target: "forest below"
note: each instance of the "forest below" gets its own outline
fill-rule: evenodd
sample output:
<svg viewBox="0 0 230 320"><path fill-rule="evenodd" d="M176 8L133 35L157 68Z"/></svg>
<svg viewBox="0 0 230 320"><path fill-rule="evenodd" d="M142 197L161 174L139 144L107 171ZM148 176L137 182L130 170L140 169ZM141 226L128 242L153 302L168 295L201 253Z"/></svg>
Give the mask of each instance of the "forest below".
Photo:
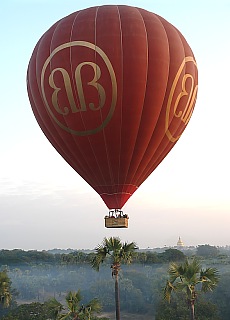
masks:
<svg viewBox="0 0 230 320"><path fill-rule="evenodd" d="M36 302L43 303L53 297L63 304L67 292L80 290L84 301L89 301L96 297L101 301L104 313L114 312L114 284L109 263L104 263L98 272L92 269L91 264L94 255L93 251L86 252L82 251L64 252L59 253L44 251L25 251L16 249L14 250L0 250L0 270L7 270L8 275L15 293L15 299L18 305ZM171 261L182 261L188 256L198 256L203 267L214 267L218 269L220 274L220 280L216 289L212 292L199 297L197 303L203 314L208 316L199 319L220 320L230 320L230 251L206 245L198 247L195 251L182 251L175 249L168 249L159 253L149 250L139 250L135 253L132 264L122 265L120 275L120 286L121 312L140 315L140 319L144 314L152 319L165 319L160 317L160 309L171 308L187 308L182 306L182 299L175 299L168 307L163 299L163 289L166 283L168 266ZM213 310L212 317L207 314ZM186 319L185 317L176 319Z"/></svg>

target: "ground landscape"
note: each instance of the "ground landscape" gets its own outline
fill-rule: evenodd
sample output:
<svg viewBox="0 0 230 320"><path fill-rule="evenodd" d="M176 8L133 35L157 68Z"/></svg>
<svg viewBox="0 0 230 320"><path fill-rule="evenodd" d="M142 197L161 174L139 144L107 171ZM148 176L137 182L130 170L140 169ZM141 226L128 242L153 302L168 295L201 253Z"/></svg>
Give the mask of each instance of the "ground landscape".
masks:
<svg viewBox="0 0 230 320"><path fill-rule="evenodd" d="M218 285L212 293L198 294L197 304L197 314L202 310L197 320L229 320L230 314L229 300L230 296L230 251L229 247L221 248L205 245L195 248L183 248L179 250L175 248L139 250L136 251L131 264L122 264L119 275L120 303L122 319L169 320L179 319L178 312L183 316L183 320L190 319L186 299L182 296L172 296L172 301L169 305L163 298L163 289L167 282L169 264L173 261L181 262L187 259L192 260L197 256L203 268L216 268L220 274L220 279ZM1 271L6 270L11 282L14 304L9 310L1 307L1 319L13 319L9 317L15 308L32 306L37 308L46 304L49 300L54 298L67 308L65 298L69 291L76 292L80 290L82 298L81 303L85 305L94 298L98 298L102 305L102 312L96 317L103 319L115 319L114 280L111 275L111 266L109 260L103 264L98 272L92 269L92 260L95 255L95 251L62 251L58 250L48 251L25 251L17 249L13 250L0 250L0 263ZM31 317L27 319L43 319L38 317ZM15 320L22 318L14 316Z"/></svg>

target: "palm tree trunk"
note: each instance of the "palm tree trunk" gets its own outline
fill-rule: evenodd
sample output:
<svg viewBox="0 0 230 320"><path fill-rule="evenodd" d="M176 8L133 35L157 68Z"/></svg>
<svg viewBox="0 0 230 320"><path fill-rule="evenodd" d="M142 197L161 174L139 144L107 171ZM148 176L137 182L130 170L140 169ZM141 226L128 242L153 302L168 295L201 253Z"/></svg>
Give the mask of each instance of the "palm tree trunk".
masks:
<svg viewBox="0 0 230 320"><path fill-rule="evenodd" d="M116 320L120 320L120 299L119 292L118 277L118 272L116 272L115 277L115 297L116 313Z"/></svg>
<svg viewBox="0 0 230 320"><path fill-rule="evenodd" d="M190 300L190 316L191 320L195 320L195 302L192 298L192 300Z"/></svg>

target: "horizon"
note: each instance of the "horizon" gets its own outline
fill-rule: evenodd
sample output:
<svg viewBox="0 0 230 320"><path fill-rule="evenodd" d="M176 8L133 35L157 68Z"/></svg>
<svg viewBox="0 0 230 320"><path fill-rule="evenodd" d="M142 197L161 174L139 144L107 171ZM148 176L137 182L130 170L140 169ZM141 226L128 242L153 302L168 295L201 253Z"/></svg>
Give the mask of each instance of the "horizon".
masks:
<svg viewBox="0 0 230 320"><path fill-rule="evenodd" d="M150 250L150 251L154 250L173 249L183 250L184 249L196 249L200 246L209 246L217 248L228 249L230 250L230 245L225 245L221 246L215 245L210 245L207 243L203 243L205 244L189 245L182 245L184 246L172 245L166 246L166 245L162 247L148 247L144 248L138 247L137 251L146 250ZM95 251L95 248L59 248L39 249L32 249L12 248L8 249L2 248L1 247L0 251L5 250L11 251L15 250L30 251L40 251L38 252L47 251L45 252L52 251Z"/></svg>

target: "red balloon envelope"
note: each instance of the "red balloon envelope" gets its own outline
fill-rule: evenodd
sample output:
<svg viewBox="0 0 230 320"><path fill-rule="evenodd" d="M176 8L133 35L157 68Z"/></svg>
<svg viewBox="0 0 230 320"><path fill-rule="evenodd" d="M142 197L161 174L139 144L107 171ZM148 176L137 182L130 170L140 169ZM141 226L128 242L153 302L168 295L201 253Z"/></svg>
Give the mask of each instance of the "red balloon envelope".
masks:
<svg viewBox="0 0 230 320"><path fill-rule="evenodd" d="M196 62L193 54L185 39L177 29L161 17L142 9L126 6L109 5L90 8L76 12L62 19L55 24L41 37L34 50L29 64L27 77L29 98L36 118L42 130L53 146L69 164L101 197L109 209L121 209L130 197L166 156L182 134L192 114L196 100L198 79Z"/></svg>

